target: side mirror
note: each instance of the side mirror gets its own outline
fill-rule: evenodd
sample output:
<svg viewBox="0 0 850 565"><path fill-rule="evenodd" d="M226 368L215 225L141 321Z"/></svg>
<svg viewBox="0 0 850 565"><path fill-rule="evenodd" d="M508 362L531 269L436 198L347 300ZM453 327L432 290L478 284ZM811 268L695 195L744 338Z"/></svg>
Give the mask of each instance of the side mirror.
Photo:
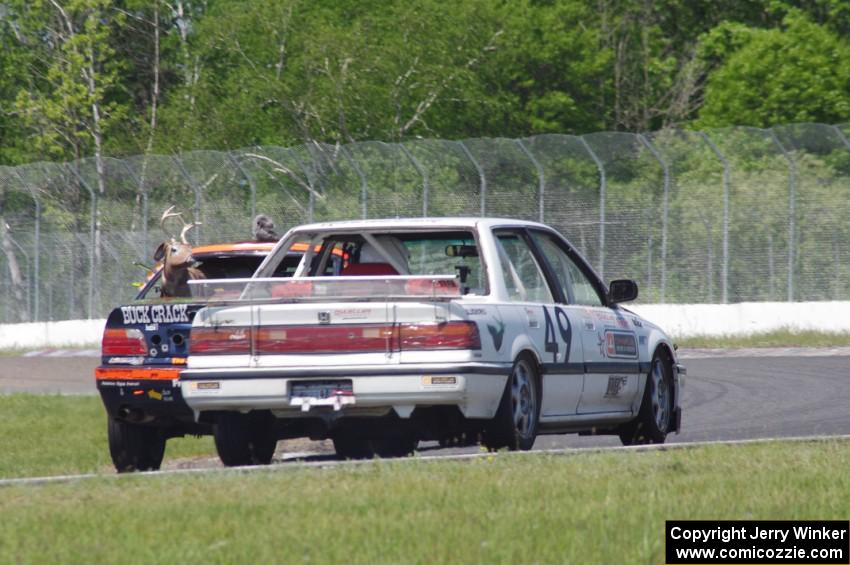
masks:
<svg viewBox="0 0 850 565"><path fill-rule="evenodd" d="M609 296L609 301L614 304L635 300L638 296L638 285L634 280L626 279L621 279L619 280L615 280L610 283Z"/></svg>

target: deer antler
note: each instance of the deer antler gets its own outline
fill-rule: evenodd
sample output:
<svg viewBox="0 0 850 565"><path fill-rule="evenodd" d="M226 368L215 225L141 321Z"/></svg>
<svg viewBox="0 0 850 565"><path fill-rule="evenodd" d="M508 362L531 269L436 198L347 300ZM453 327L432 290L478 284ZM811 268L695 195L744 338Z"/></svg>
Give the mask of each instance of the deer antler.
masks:
<svg viewBox="0 0 850 565"><path fill-rule="evenodd" d="M172 212L176 206L172 205L167 209L163 213L161 218L160 223L161 228L165 234L173 240L175 239L174 234L167 229L165 225L166 219L174 217L182 218L182 212Z"/></svg>
<svg viewBox="0 0 850 565"><path fill-rule="evenodd" d="M180 240L184 243L190 243L186 239L186 234L190 232L188 231L196 226L200 226L202 222L193 222L190 224L183 224L183 228L180 232Z"/></svg>
<svg viewBox="0 0 850 565"><path fill-rule="evenodd" d="M194 223L184 224L180 236L182 243L188 244L189 243L186 238L186 234L187 234L189 230L196 226L201 225L201 222L192 222Z"/></svg>

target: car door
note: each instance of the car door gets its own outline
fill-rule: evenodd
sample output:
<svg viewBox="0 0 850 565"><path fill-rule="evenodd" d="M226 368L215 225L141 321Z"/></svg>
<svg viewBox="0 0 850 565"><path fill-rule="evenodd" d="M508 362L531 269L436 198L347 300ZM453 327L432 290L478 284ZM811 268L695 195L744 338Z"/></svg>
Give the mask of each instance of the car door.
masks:
<svg viewBox="0 0 850 565"><path fill-rule="evenodd" d="M546 267L561 289L561 295L566 304L562 306L576 322L573 326L583 349L583 386L577 409L578 414L604 413L629 411L639 386L638 337L628 318L619 309L607 307L604 297L605 288L580 256L571 249L566 241L557 234L541 230L530 230L531 237L540 253L545 257Z"/></svg>
<svg viewBox="0 0 850 565"><path fill-rule="evenodd" d="M583 354L580 336L573 329L578 320L576 313L565 307L564 300L558 300L560 289L551 285L550 277L546 276L539 254L535 253L533 244L525 230L511 230L503 229L494 233L507 294L507 303L499 307L507 321L506 327L525 334L538 353L541 363L542 396L541 421L575 415L583 386Z"/></svg>

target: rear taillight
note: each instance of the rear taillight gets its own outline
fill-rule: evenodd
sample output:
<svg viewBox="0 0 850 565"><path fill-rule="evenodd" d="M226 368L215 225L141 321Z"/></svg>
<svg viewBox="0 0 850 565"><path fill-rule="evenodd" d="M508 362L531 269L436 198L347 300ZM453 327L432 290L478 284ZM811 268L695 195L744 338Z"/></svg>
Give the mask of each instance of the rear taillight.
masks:
<svg viewBox="0 0 850 565"><path fill-rule="evenodd" d="M392 325L384 324L286 326L269 326L256 329L256 354L349 353L370 353L406 350L449 349L481 349L480 335L476 323L467 321ZM194 328L190 340L190 354L246 354L250 352L250 332L248 328L220 328Z"/></svg>
<svg viewBox="0 0 850 565"><path fill-rule="evenodd" d="M374 324L355 325L285 326L261 328L257 334L257 353L262 354L310 353L383 352L393 349L394 332L392 325Z"/></svg>
<svg viewBox="0 0 850 565"><path fill-rule="evenodd" d="M147 354L147 348L143 333L139 329L129 328L107 328L104 332L102 340L102 355L107 356L138 356Z"/></svg>
<svg viewBox="0 0 850 565"><path fill-rule="evenodd" d="M481 349L481 343L478 328L476 322L462 321L454 321L440 323L404 324L400 325L400 350L445 349Z"/></svg>
<svg viewBox="0 0 850 565"><path fill-rule="evenodd" d="M240 327L218 327L216 328L193 328L189 340L190 355L217 354L250 354L250 328Z"/></svg>

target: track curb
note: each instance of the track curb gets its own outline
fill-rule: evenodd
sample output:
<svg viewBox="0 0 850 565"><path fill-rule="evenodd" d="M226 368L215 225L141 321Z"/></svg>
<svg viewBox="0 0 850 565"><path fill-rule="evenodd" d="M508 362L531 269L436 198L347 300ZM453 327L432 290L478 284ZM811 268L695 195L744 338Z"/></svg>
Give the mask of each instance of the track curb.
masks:
<svg viewBox="0 0 850 565"><path fill-rule="evenodd" d="M19 486L39 486L60 483L71 483L94 479L132 480L140 478L188 475L275 473L290 469L368 466L389 462L396 463L475 460L496 457L533 457L541 455L572 456L601 453L618 452L645 452L682 450L713 446L728 446L781 443L809 443L846 442L850 441L850 435L838 435L834 436L804 436L731 440L719 440L631 446L575 448L554 449L519 452L483 452L467 454L437 455L420 455L406 458L351 461L300 461L291 456L290 462L283 461L273 465L220 468L180 469L121 474L111 473L92 473L73 475L65 475L0 479L0 488ZM292 454L302 457L313 455L305 453Z"/></svg>

